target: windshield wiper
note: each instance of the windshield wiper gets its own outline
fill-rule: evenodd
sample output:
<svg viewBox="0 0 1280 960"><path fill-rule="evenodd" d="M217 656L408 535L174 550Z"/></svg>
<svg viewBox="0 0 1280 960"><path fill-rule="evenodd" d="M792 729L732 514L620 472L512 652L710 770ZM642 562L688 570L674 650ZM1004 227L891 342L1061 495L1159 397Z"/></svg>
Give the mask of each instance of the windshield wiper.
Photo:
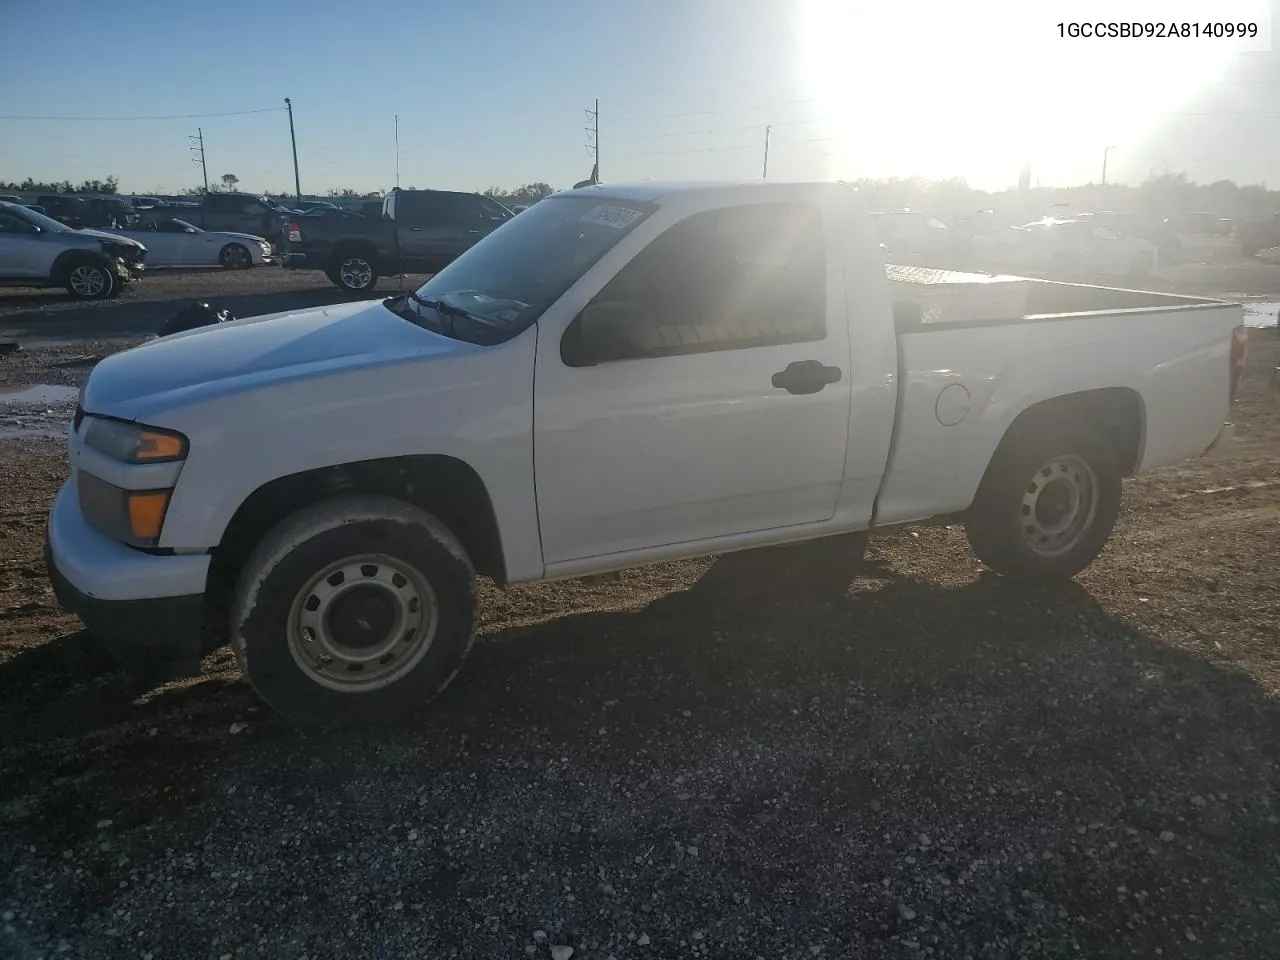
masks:
<svg viewBox="0 0 1280 960"><path fill-rule="evenodd" d="M410 291L403 294L402 302L411 301L419 306L428 308L445 320L444 327L447 335L455 337L455 320L460 317L470 320L489 336L493 334L492 325L485 318L473 312L438 299L420 297L416 292ZM412 312L421 320L428 319L416 310ZM389 299L386 303L389 307L393 301Z"/></svg>

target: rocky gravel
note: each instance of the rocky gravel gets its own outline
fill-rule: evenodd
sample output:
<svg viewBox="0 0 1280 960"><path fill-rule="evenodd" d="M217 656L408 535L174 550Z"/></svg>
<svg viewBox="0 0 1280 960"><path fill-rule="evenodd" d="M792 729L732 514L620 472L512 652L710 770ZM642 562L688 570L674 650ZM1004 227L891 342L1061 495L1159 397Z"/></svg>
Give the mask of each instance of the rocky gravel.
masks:
<svg viewBox="0 0 1280 960"><path fill-rule="evenodd" d="M764 958L1266 957L1280 955L1280 611L1275 574L1280 516L1280 388L1269 381L1280 346L1270 331L1257 335L1236 416L1240 440L1231 452L1126 483L1126 508L1112 546L1074 585L1029 590L982 571L957 526L914 526L875 538L866 566L814 582L781 568L746 591L726 587L708 560L632 570L606 586L578 581L482 592L481 637L464 672L423 718L395 727L316 734L289 729L253 697L226 650L211 655L202 677L150 689L133 683L54 605L40 557L43 519L66 464L59 443L35 438L0 441L0 765L0 957L167 958ZM99 344L72 338L0 358L0 382L77 383L87 368L54 364L133 341L123 324Z"/></svg>

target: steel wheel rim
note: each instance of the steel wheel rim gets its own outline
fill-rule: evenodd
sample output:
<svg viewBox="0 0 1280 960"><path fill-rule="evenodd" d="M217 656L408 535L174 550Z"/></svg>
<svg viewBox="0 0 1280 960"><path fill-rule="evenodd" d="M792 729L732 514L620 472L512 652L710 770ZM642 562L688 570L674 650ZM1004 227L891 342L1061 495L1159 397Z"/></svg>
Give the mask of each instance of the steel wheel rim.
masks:
<svg viewBox="0 0 1280 960"><path fill-rule="evenodd" d="M85 296L94 296L101 292L106 284L106 277L101 269L93 266L82 265L74 268L69 278L72 287L76 293Z"/></svg>
<svg viewBox="0 0 1280 960"><path fill-rule="evenodd" d="M367 693L391 685L417 666L431 646L438 627L439 609L435 593L425 575L403 561L387 555L372 554L341 559L316 573L295 596L288 618L287 642L294 661L310 679L331 690L346 693Z"/></svg>
<svg viewBox="0 0 1280 960"><path fill-rule="evenodd" d="M344 285L354 289L360 289L366 287L372 280L372 268L367 261L357 258L352 258L343 262L340 269L340 275Z"/></svg>
<svg viewBox="0 0 1280 960"><path fill-rule="evenodd" d="M1076 547L1091 528L1096 515L1098 483L1094 472L1087 462L1075 455L1062 455L1050 459L1037 470L1025 488L1022 499L1020 519L1024 540L1032 551L1044 557L1058 557Z"/></svg>

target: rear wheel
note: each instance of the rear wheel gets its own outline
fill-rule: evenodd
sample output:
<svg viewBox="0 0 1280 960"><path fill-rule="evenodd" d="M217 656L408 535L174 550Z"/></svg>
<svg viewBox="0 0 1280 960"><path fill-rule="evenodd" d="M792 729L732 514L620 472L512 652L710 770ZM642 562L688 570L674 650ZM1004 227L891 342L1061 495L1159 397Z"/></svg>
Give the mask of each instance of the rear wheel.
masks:
<svg viewBox="0 0 1280 960"><path fill-rule="evenodd" d="M1110 446L1096 433L1083 427L1041 432L1029 424L1004 440L989 468L966 518L966 533L973 550L984 563L1010 578L1040 582L1067 580L1088 566L1100 553L1114 527L1121 501L1121 474Z"/></svg>
<svg viewBox="0 0 1280 960"><path fill-rule="evenodd" d="M74 262L68 268L66 286L71 295L80 299L103 299L111 297L117 290L119 282L114 273L102 262L86 259Z"/></svg>
<svg viewBox="0 0 1280 960"><path fill-rule="evenodd" d="M232 243L224 246L219 255L219 262L223 269L234 270L249 269L253 266L252 256L246 247L237 243Z"/></svg>
<svg viewBox="0 0 1280 960"><path fill-rule="evenodd" d="M475 574L463 549L451 532L432 516L399 500L371 496L333 499L293 514L268 533L241 572L232 605L231 632L233 647L252 686L275 710L299 725L322 726L392 720L422 708L451 681L472 643L476 596Z"/></svg>
<svg viewBox="0 0 1280 960"><path fill-rule="evenodd" d="M363 253L348 253L335 258L328 272L328 276L333 283L343 289L353 292L367 292L373 290L378 280L378 274L371 258Z"/></svg>

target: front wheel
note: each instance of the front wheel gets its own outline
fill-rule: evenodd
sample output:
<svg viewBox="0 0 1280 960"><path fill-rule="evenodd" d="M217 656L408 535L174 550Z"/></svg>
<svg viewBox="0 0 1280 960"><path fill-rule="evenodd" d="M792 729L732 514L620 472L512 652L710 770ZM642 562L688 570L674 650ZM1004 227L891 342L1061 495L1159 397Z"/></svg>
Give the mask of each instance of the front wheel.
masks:
<svg viewBox="0 0 1280 960"><path fill-rule="evenodd" d="M219 262L222 268L228 270L237 270L248 269L253 266L252 256L246 247L237 243L231 243L223 247L219 255Z"/></svg>
<svg viewBox="0 0 1280 960"><path fill-rule="evenodd" d="M1067 580L1088 566L1102 550L1116 522L1121 501L1121 473L1112 450L1102 437L1090 430L1077 427L1060 431L1038 431L1028 426L1005 439L990 465L966 518L966 534L975 553L987 565L1010 578L1034 582Z"/></svg>
<svg viewBox="0 0 1280 960"><path fill-rule="evenodd" d="M358 293L372 291L377 284L378 274L373 264L365 255L347 255L336 259L327 273L332 283L345 290Z"/></svg>
<svg viewBox="0 0 1280 960"><path fill-rule="evenodd" d="M107 299L117 292L120 285L118 279L112 271L104 264L90 260L83 260L72 265L67 274L66 286L69 293L76 298L90 300Z"/></svg>
<svg viewBox="0 0 1280 960"><path fill-rule="evenodd" d="M288 517L265 536L241 573L232 604L231 633L233 646L247 677L259 695L287 719L300 725L325 726L393 720L427 705L455 676L472 643L476 600L476 576L464 550L452 533L431 515L401 501L374 495L329 499Z"/></svg>

